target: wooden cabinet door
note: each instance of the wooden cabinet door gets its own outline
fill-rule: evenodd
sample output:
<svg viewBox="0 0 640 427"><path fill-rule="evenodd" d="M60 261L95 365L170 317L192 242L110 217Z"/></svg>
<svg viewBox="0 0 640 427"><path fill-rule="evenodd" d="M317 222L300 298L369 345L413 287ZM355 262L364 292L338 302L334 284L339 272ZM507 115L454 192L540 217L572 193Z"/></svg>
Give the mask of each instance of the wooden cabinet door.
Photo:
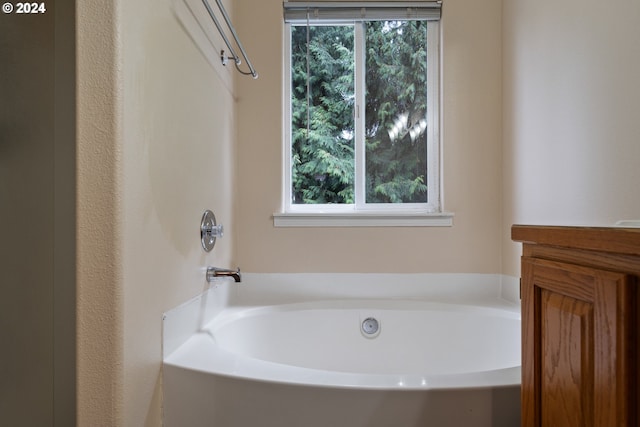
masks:
<svg viewBox="0 0 640 427"><path fill-rule="evenodd" d="M635 406L630 386L636 368L631 363L635 351L631 336L633 325L631 299L633 277L620 273L525 257L522 266L522 371L522 425L528 427L556 426L569 427L611 427L635 425Z"/></svg>

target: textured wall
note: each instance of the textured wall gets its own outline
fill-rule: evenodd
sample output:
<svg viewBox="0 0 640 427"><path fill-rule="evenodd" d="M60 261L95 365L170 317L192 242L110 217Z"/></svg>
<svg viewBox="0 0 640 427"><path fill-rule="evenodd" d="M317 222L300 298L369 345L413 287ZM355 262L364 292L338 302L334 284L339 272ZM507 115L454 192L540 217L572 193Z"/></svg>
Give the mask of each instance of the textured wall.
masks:
<svg viewBox="0 0 640 427"><path fill-rule="evenodd" d="M116 2L78 2L77 8L78 84L78 100L77 169L78 173L77 232L77 320L78 425L121 425L123 400L122 379L122 288L123 284L121 253L122 208L121 169L121 112L122 92L120 82L119 31Z"/></svg>

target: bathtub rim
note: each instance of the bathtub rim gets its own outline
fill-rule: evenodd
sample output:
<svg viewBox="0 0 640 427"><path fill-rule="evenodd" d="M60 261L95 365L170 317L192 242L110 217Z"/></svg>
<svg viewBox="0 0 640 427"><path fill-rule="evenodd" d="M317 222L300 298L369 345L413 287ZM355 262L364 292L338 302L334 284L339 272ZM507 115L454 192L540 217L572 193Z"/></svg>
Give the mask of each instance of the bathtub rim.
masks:
<svg viewBox="0 0 640 427"><path fill-rule="evenodd" d="M163 361L163 370L186 370L214 376L269 383L338 389L400 391L474 389L483 389L501 387L517 386L521 384L521 366L515 366L486 371L438 375L438 374L425 375L413 374L402 375L392 374L361 374L314 369L281 364L247 357L231 353L216 346L208 333L204 331L194 335L178 349Z"/></svg>

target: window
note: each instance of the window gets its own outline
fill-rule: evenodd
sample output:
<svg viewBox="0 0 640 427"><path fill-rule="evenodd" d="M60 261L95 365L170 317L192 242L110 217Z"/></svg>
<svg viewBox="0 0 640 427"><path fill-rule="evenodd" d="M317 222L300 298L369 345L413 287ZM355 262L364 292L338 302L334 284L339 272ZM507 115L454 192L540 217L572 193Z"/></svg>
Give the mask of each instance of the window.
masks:
<svg viewBox="0 0 640 427"><path fill-rule="evenodd" d="M275 215L277 226L280 219L297 216L307 220L313 216L326 218L337 217L346 224L354 222L345 219L361 213L357 225L372 225L370 218L393 218L393 225L400 225L409 215L442 219L439 186L439 27L440 5L434 2L391 3L315 3L285 2L284 6L287 40L285 44L285 185L284 215ZM449 221L426 221L436 225L451 225Z"/></svg>

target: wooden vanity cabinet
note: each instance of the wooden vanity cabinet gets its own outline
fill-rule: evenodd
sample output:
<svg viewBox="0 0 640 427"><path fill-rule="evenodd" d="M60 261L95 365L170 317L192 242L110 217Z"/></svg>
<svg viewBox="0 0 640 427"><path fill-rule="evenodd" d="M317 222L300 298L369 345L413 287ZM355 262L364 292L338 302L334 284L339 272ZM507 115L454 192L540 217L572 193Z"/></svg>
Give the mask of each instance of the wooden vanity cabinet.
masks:
<svg viewBox="0 0 640 427"><path fill-rule="evenodd" d="M638 304L640 273L640 229L573 227L512 226L512 240L523 243L521 290L522 318L522 427L602 427L639 426L638 409L640 405L638 386L640 382L638 326L640 322Z"/></svg>

